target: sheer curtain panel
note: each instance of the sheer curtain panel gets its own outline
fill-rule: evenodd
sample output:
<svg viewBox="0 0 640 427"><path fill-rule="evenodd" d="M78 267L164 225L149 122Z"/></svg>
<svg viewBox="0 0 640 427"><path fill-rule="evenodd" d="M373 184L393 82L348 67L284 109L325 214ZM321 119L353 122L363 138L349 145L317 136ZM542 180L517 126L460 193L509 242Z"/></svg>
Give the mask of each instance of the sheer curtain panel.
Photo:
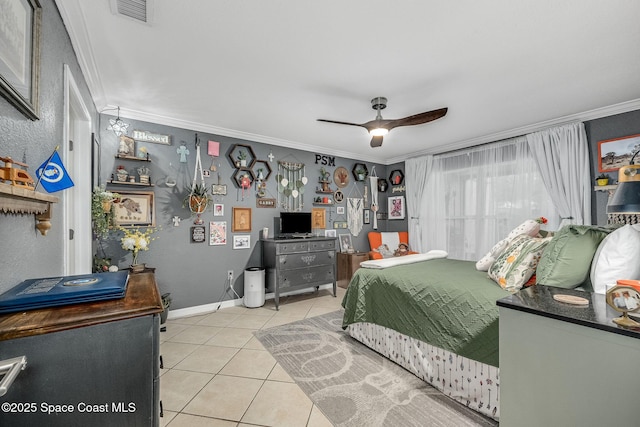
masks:
<svg viewBox="0 0 640 427"><path fill-rule="evenodd" d="M417 252L425 252L423 245L422 228L420 222L420 216L424 214L424 210L423 203L427 202L428 198L423 196L425 192L425 187L430 177L430 173L433 169L433 155L427 155L422 157L409 159L405 162L406 190L407 206L409 241L410 249Z"/></svg>

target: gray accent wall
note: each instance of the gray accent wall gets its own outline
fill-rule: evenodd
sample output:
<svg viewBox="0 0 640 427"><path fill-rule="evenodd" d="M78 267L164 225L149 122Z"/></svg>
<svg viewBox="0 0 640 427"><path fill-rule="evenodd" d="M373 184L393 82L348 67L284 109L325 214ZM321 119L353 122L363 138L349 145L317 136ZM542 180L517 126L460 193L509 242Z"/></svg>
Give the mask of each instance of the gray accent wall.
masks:
<svg viewBox="0 0 640 427"><path fill-rule="evenodd" d="M267 161L273 171L267 182L267 197L279 199L275 177L278 172L278 160L304 163L308 180L305 190L303 211L310 212L313 207L326 208L327 228L333 228L333 221L347 221L346 213L337 215L337 206L346 207L346 197L361 197L364 193L364 182L355 183L351 169L358 160L331 156L326 153L299 150L123 118L129 125L129 134L136 130L171 136L171 145L136 142L136 150L145 146L152 160L149 165L116 159L119 141L114 134L106 129L110 115L101 115L101 182L109 181L117 166L122 164L134 175L138 166L149 166L153 188L135 188L119 185L107 185L108 189L115 191L154 191L158 231L153 236L158 238L150 243L150 251L140 252L138 261L156 268L156 277L161 293L170 292L172 297L172 310L214 303L237 298L226 283L227 271L234 270L234 290L241 297L244 292L244 269L261 266L261 253L260 236L263 227L268 227L271 238L279 226L280 208L257 208L255 186L243 193L233 182L232 177L235 169L227 155L236 143L251 146L258 160ZM208 234L210 221L227 221L227 245L211 247L208 242L192 244L190 231L195 217L182 203L193 180L196 158L195 138L197 133L201 144L201 157L203 169L209 171L213 158L207 155L208 140L220 142L220 156L214 160L219 169L204 180L208 187L219 182L216 174L220 173L220 184L227 184L227 196L214 196L214 203L224 204L224 216L214 216L212 205L202 216ZM316 165L316 155L334 157L334 166L323 165L332 174L337 167L344 166L349 172L349 183L343 190L345 201L330 207L313 205L313 198L327 194L316 194L322 159ZM113 263L125 269L131 262L131 254L120 248L121 232L112 232L110 237L102 243L100 256L110 257ZM232 207L251 208L252 216L251 232L232 232ZM352 241L357 251L369 251L367 233L372 230L372 224L365 224L357 237L352 235ZM233 235L250 234L251 249L232 249ZM188 163L181 163L177 150L183 141L189 152ZM387 177L389 168L375 163L376 176ZM386 211L388 191L380 195L381 210ZM176 177L177 185L171 188L165 184L168 175ZM379 231L386 231L387 223L402 221L379 221ZM180 226L174 226L172 219L175 215L181 218ZM369 144L364 134L362 140L353 142ZM349 233L347 229L337 229L337 234ZM268 157L271 152L275 158L271 163ZM370 173L374 164L366 163ZM330 189L337 190L333 182ZM368 193L369 204L372 198Z"/></svg>
<svg viewBox="0 0 640 427"><path fill-rule="evenodd" d="M40 0L42 8L39 113L39 120L32 121L24 116L4 98L0 96L0 156L13 158L19 161L25 161L29 166L29 171L34 177L36 168L47 159L57 145L62 145L63 132L64 76L63 69L65 64L69 66L91 115L97 118L97 113L61 17L53 0ZM61 274L63 270L63 253L62 206L65 195L63 191L54 194L60 198L60 203L54 205L53 210L52 227L47 236L43 236L34 228L35 224L34 215L0 214L0 257L2 265L2 273L0 277L0 292L4 292L27 278L44 277Z"/></svg>

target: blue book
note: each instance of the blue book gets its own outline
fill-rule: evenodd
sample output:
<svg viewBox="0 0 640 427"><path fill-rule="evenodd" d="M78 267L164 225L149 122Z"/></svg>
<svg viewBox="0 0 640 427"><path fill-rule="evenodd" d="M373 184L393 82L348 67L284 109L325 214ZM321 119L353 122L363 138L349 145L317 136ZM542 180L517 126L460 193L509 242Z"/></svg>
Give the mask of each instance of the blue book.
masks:
<svg viewBox="0 0 640 427"><path fill-rule="evenodd" d="M91 274L84 275L29 279L0 295L0 313L7 313L44 308L78 303L123 298L125 294L128 281L128 270L123 271Z"/></svg>

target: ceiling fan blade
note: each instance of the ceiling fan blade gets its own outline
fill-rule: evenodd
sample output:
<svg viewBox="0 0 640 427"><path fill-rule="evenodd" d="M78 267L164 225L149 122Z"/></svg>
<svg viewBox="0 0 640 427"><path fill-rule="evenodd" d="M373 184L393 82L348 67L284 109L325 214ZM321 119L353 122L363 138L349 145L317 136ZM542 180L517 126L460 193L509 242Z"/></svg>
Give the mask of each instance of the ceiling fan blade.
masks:
<svg viewBox="0 0 640 427"><path fill-rule="evenodd" d="M347 122L330 120L322 119L317 119L317 121L325 122L330 123L338 124L355 126L364 127L364 125L362 124L353 123Z"/></svg>
<svg viewBox="0 0 640 427"><path fill-rule="evenodd" d="M417 125L427 123L436 120L445 116L449 108L442 108L440 109L434 110L427 112L421 113L403 118L394 120L390 120L386 128L390 130L396 127L405 126Z"/></svg>
<svg viewBox="0 0 640 427"><path fill-rule="evenodd" d="M374 148L376 147L380 147L382 144L383 140L383 136L373 136L371 142L370 141L370 146Z"/></svg>

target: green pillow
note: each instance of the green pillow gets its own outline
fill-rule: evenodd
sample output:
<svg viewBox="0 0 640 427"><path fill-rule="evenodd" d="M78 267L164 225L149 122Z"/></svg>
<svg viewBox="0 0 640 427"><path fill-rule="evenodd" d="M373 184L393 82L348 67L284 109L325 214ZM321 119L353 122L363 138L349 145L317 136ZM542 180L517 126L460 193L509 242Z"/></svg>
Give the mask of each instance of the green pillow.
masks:
<svg viewBox="0 0 640 427"><path fill-rule="evenodd" d="M536 284L567 288L575 288L585 283L589 278L591 263L600 243L612 229L602 227L583 225L567 225L557 232L544 250L536 271Z"/></svg>

